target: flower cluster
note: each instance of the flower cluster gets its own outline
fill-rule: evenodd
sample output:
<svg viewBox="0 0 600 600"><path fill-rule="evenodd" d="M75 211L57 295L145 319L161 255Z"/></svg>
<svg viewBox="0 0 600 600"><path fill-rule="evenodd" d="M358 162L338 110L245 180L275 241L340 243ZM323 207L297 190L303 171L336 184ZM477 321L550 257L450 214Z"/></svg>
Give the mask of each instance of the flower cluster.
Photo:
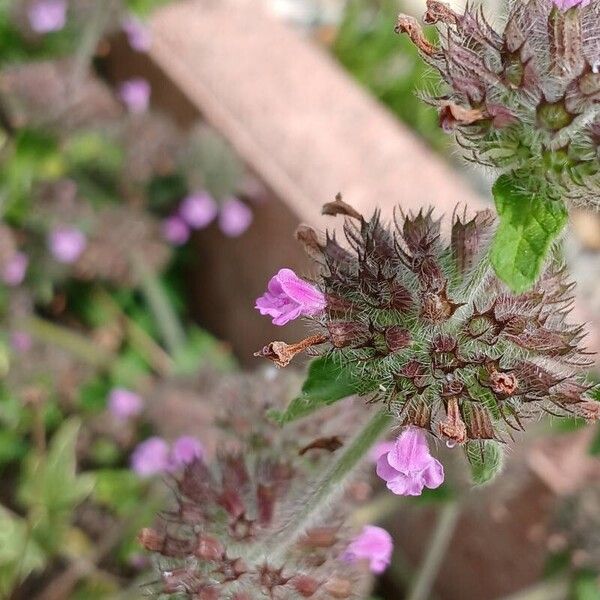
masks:
<svg viewBox="0 0 600 600"><path fill-rule="evenodd" d="M284 367L301 350L332 357L362 386L359 391L385 403L401 425L424 428L451 445L486 440L506 441L506 434L523 428L524 418L542 413L573 414L596 420L600 412L600 403L590 397L590 386L582 379L582 371L591 361L581 346L583 327L567 323L572 287L559 264L549 266L534 288L520 295L512 294L487 265L486 252L495 219L487 211L478 213L471 219L455 215L449 244L442 243L439 224L430 211L408 216L397 211L393 225L385 226L377 213L368 221L340 198L324 207L324 214L347 216L343 227L348 246L341 245L330 232L323 238L309 227L301 226L297 235L321 268L318 284L298 283L285 269L271 282L268 292L257 301L257 307L279 324L303 314L316 330L309 338L293 345L274 341L258 353ZM408 467L392 453L377 468L391 486L402 487L410 471L422 472L421 488L439 480L438 465L426 469L416 449Z"/></svg>
<svg viewBox="0 0 600 600"><path fill-rule="evenodd" d="M596 2L583 2L576 0L528 0L510 3L505 28L500 34L489 25L480 9L468 5L463 14L458 14L438 0L428 0L424 22L438 25L442 45L437 46L428 41L416 20L400 14L396 30L408 34L426 61L440 73L446 85L441 94L429 100L439 108L441 125L445 130L455 131L470 160L507 171L517 171L529 182L540 182L547 197L564 197L597 206L600 181L600 114L598 110L600 87L600 5Z"/></svg>

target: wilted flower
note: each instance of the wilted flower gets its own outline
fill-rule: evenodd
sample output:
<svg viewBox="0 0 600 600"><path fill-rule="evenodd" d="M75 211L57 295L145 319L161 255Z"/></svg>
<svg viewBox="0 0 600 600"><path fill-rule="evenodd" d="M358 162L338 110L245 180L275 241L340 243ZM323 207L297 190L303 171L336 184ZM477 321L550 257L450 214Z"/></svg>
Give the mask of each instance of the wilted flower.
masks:
<svg viewBox="0 0 600 600"><path fill-rule="evenodd" d="M150 101L151 89L149 82L142 78L134 78L122 83L119 88L119 96L128 109L132 113L143 113L148 109Z"/></svg>
<svg viewBox="0 0 600 600"><path fill-rule="evenodd" d="M391 535L383 528L367 524L356 538L354 538L342 556L342 560L349 562L354 562L360 560L365 560L369 561L370 570L376 574L382 573L390 565L393 549L393 541Z"/></svg>
<svg viewBox="0 0 600 600"><path fill-rule="evenodd" d="M129 390L121 388L115 388L110 394L108 402L108 409L113 416L121 420L125 420L138 415L142 412L144 405L142 397L138 394Z"/></svg>
<svg viewBox="0 0 600 600"><path fill-rule="evenodd" d="M598 205L600 182L600 118L597 106L600 89L600 3L568 0L526 0L509 3L509 12L503 32L497 32L487 23L481 9L469 4L462 15L438 0L428 0L424 22L439 25L441 45L437 46L428 41L414 18L400 14L397 30L408 34L428 64L438 70L446 84L441 94L430 101L439 107L441 125L446 130L455 132L469 159L507 171L515 171L531 190L531 181L550 199L564 197L583 203Z"/></svg>
<svg viewBox="0 0 600 600"><path fill-rule="evenodd" d="M443 483L444 477L444 472L442 464L430 454L425 432L414 427L408 427L398 438L390 451L381 455L377 462L377 474L385 481L389 490L398 495L411 496L420 496L424 487L435 489Z"/></svg>
<svg viewBox="0 0 600 600"><path fill-rule="evenodd" d="M67 0L36 0L29 6L28 13L28 17L31 28L37 33L43 34L57 31L63 29L66 23L67 4Z"/></svg>
<svg viewBox="0 0 600 600"><path fill-rule="evenodd" d="M260 311L261 315L267 315L273 317L273 324L281 326L301 316L313 316L323 311L326 305L324 295L316 287L301 279L300 279L291 269L283 268L269 282L267 292L256 300L256 309Z"/></svg>
<svg viewBox="0 0 600 600"><path fill-rule="evenodd" d="M189 240L190 232L188 225L179 215L172 215L163 221L162 226L162 234L165 240L176 246L180 246L184 244Z"/></svg>
<svg viewBox="0 0 600 600"><path fill-rule="evenodd" d="M237 237L243 234L248 228L252 222L253 218L253 214L250 208L243 202L236 198L230 198L222 204L219 215L219 227L224 234L229 237Z"/></svg>
<svg viewBox="0 0 600 600"><path fill-rule="evenodd" d="M169 471L171 467L170 454L170 449L168 443L163 439L159 437L151 437L137 445L132 454L130 460L131 467L135 473L142 477L148 477Z"/></svg>
<svg viewBox="0 0 600 600"><path fill-rule="evenodd" d="M13 287L20 285L24 280L29 262L28 256L21 252L15 252L5 263L2 267L1 272L2 281L7 285Z"/></svg>
<svg viewBox="0 0 600 600"><path fill-rule="evenodd" d="M204 448L200 441L196 438L191 436L181 436L173 443L170 454L172 467L176 469L190 464L199 459L203 458L205 454Z"/></svg>
<svg viewBox="0 0 600 600"><path fill-rule="evenodd" d="M419 427L452 444L467 444L470 451L477 452L485 439L505 441L510 431L523 429L525 417L547 413L590 417L599 403L592 398L582 372L591 362L582 345L584 327L568 323L572 287L559 264L550 265L531 291L519 295L511 292L495 275L486 258L494 223L490 211L478 212L472 220L455 215L449 245L441 242L439 221L434 220L431 211L405 215L398 210L392 225L383 224L377 212L369 221L340 199L323 207L326 214L347 216L344 227L347 246L340 245L332 233L322 237L309 227L300 227L298 236L322 270L310 297L315 299L314 311L302 311L300 301L293 305L277 277L270 282L270 290L256 306L281 324L308 312L314 335L294 344L273 341L260 354L283 366L301 350L330 357L358 383L357 391L373 401L382 401L401 425ZM402 474L399 461L389 465Z"/></svg>
<svg viewBox="0 0 600 600"><path fill-rule="evenodd" d="M61 263L70 264L76 262L84 251L87 245L87 239L83 232L76 228L67 226L60 226L51 231L48 242L50 252L55 259Z"/></svg>
<svg viewBox="0 0 600 600"><path fill-rule="evenodd" d="M201 192L189 196L182 201L179 210L179 214L191 229L201 229L207 227L215 218L218 212L218 208L214 199L206 192Z"/></svg>
<svg viewBox="0 0 600 600"><path fill-rule="evenodd" d="M134 15L130 14L124 18L121 24L122 28L126 35L130 46L135 50L139 52L149 52L152 42L152 36L147 26L139 19Z"/></svg>

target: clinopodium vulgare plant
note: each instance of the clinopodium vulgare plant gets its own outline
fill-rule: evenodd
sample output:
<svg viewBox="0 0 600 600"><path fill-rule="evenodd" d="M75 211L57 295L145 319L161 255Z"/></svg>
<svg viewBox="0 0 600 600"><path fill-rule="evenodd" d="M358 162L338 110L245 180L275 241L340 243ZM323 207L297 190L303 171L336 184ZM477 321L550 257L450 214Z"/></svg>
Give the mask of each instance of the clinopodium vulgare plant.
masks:
<svg viewBox="0 0 600 600"><path fill-rule="evenodd" d="M340 244L332 232L323 236L303 225L296 234L320 268L319 277L313 286L284 268L270 283L268 292L257 301L257 308L280 324L303 314L314 331L312 335L298 343L271 342L259 354L285 367L298 352L306 351L333 365L330 380L348 380L338 396L354 392L365 395L371 403L380 402L399 425L419 427L452 445L464 445L471 461L498 460L498 444L525 427L528 418L544 414L575 415L595 420L600 413L600 403L593 399L581 372L591 361L582 346L583 327L567 323L572 289L560 264L550 264L531 291L518 295L511 292L490 269L486 254L495 219L489 211L479 212L471 220L455 214L449 244L442 242L439 223L430 211L406 215L397 209L393 224L384 224L377 211L369 221L340 199L324 206L324 215L343 215L346 244ZM301 412L310 408L297 403L287 410Z"/></svg>

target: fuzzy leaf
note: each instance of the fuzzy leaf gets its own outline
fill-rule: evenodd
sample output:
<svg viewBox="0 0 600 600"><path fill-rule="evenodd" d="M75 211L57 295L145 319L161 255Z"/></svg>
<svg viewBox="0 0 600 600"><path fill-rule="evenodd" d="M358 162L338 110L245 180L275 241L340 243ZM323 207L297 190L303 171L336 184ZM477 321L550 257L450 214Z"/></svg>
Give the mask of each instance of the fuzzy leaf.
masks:
<svg viewBox="0 0 600 600"><path fill-rule="evenodd" d="M281 425L291 422L308 415L322 407L332 404L339 400L358 392L359 388L359 382L353 378L350 372L342 367L328 355L313 360L310 364L307 377L303 385L301 394L293 399L285 411L273 410L269 412L269 417Z"/></svg>
<svg viewBox="0 0 600 600"><path fill-rule="evenodd" d="M468 442L466 446L466 452L470 465L473 482L477 485L482 485L490 481L501 471L503 463L503 453L499 443L492 440Z"/></svg>
<svg viewBox="0 0 600 600"><path fill-rule="evenodd" d="M547 255L553 242L567 223L568 213L563 201L545 197L536 192L528 192L523 189L522 181L514 176L501 175L493 186L493 193L500 222L490 252L490 260L498 276L516 293L522 293L531 288L541 272Z"/></svg>

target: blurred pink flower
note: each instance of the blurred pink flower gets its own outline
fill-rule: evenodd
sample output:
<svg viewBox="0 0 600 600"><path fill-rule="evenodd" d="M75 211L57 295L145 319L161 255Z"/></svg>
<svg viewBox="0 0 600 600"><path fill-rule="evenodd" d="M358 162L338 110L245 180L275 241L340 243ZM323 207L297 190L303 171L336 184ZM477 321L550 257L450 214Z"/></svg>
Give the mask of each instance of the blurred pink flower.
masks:
<svg viewBox="0 0 600 600"><path fill-rule="evenodd" d="M189 240L190 234L189 228L185 221L179 215L172 215L163 221L162 226L162 235L168 242L176 246L180 246L184 244Z"/></svg>
<svg viewBox="0 0 600 600"><path fill-rule="evenodd" d="M33 345L33 341L30 335L26 332L17 330L12 332L10 336L10 344L13 350L18 353L25 353L29 351Z"/></svg>
<svg viewBox="0 0 600 600"><path fill-rule="evenodd" d="M283 268L269 281L267 291L256 300L255 308L260 311L260 314L272 317L273 324L281 326L301 316L311 316L323 311L326 306L325 296L316 287L301 279L291 269Z"/></svg>
<svg viewBox="0 0 600 600"><path fill-rule="evenodd" d="M179 214L188 225L194 229L201 229L209 225L217 215L218 209L216 202L207 192L200 192L191 195L184 199L181 204L179 210Z"/></svg>
<svg viewBox="0 0 600 600"><path fill-rule="evenodd" d="M229 237L237 237L243 234L248 228L252 222L253 218L253 214L250 208L243 202L236 198L230 198L224 202L220 209L219 220L219 227L224 234Z"/></svg>
<svg viewBox="0 0 600 600"><path fill-rule="evenodd" d="M142 412L144 405L142 397L134 392L123 388L116 388L111 391L108 402L108 410L114 417L120 420L125 420L138 415Z"/></svg>
<svg viewBox="0 0 600 600"><path fill-rule="evenodd" d="M13 287L20 285L24 280L29 262L28 256L21 252L15 252L6 262L3 266L1 273L2 281L7 285Z"/></svg>
<svg viewBox="0 0 600 600"><path fill-rule="evenodd" d="M147 26L139 19L135 15L130 14L123 19L121 24L122 28L126 35L131 48L139 52L148 52L152 43L152 36Z"/></svg>
<svg viewBox="0 0 600 600"><path fill-rule="evenodd" d="M562 10L567 10L576 6L582 6L580 7L587 6L591 0L553 0L555 5Z"/></svg>
<svg viewBox="0 0 600 600"><path fill-rule="evenodd" d="M87 239L83 232L76 228L67 226L59 226L51 231L48 242L49 249L53 257L59 262L69 264L76 262L87 246Z"/></svg>
<svg viewBox="0 0 600 600"><path fill-rule="evenodd" d="M142 477L148 477L169 471L170 467L169 446L166 441L159 437L151 437L137 445L131 456L130 461L131 467L135 473Z"/></svg>
<svg viewBox="0 0 600 600"><path fill-rule="evenodd" d="M351 542L346 550L342 555L342 560L352 563L362 560L368 560L371 572L378 574L382 573L390 565L393 548L393 541L391 535L384 529L376 526L368 525L363 528L361 533Z"/></svg>
<svg viewBox="0 0 600 600"><path fill-rule="evenodd" d="M425 432L417 427L407 427L397 439L390 451L381 455L378 460L376 470L379 477L386 481L388 489L397 495L414 496L420 496L425 486L431 489L439 487L444 482L444 470L442 464L430 454Z"/></svg>
<svg viewBox="0 0 600 600"><path fill-rule="evenodd" d="M66 23L67 5L67 0L36 0L29 6L28 13L28 19L31 27L36 33L45 34L63 29Z"/></svg>
<svg viewBox="0 0 600 600"><path fill-rule="evenodd" d="M119 97L131 113L144 113L148 108L150 103L151 89L149 82L142 78L135 78L123 82L119 87Z"/></svg>
<svg viewBox="0 0 600 600"><path fill-rule="evenodd" d="M173 444L171 451L171 466L176 469L187 465L193 462L197 459L201 459L204 457L205 453L204 447L199 440L191 436L181 436Z"/></svg>

